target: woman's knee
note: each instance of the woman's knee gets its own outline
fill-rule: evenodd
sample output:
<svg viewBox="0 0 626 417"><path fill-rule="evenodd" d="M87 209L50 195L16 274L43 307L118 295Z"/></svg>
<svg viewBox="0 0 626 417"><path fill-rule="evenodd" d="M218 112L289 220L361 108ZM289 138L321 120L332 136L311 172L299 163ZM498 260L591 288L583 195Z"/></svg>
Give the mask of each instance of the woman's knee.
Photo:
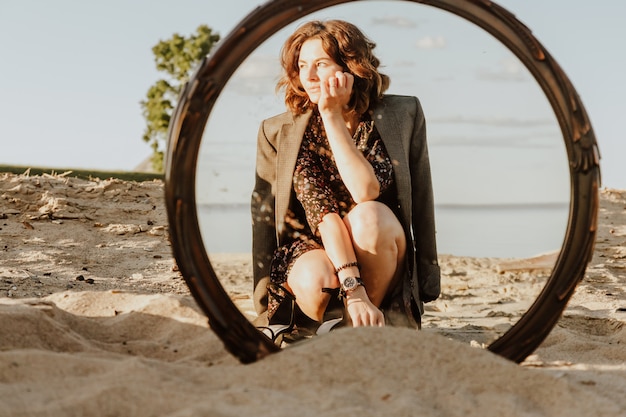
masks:
<svg viewBox="0 0 626 417"><path fill-rule="evenodd" d="M288 278L288 284L294 293L299 294L312 294L320 292L322 288L336 286L336 278L332 264L323 251L312 251L300 256L291 269Z"/></svg>
<svg viewBox="0 0 626 417"><path fill-rule="evenodd" d="M375 201L371 201L359 204L352 209L344 219L355 243L360 246L366 246L377 245L386 242L393 242L404 235L402 227L395 215L387 206L382 203Z"/></svg>

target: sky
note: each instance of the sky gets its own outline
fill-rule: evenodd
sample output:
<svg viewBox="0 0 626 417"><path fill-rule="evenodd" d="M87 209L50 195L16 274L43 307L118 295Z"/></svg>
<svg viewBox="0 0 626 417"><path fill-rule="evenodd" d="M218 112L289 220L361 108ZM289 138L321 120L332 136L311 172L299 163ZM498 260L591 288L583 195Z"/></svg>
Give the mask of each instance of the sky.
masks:
<svg viewBox="0 0 626 417"><path fill-rule="evenodd" d="M206 24L224 38L243 17L263 2L256 0L217 1L203 0L138 0L128 1L30 0L16 1L0 0L0 164L111 170L132 170L152 152L141 138L145 125L139 104L152 84L162 76L155 69L151 46L175 33L191 35L200 24ZM340 17L358 24L375 42L385 69L392 77L392 92L419 96L427 118L434 181L442 203L468 202L478 194L486 202L565 201L569 197L567 166L560 134L545 98L511 53L473 25L432 7L397 1L354 2L319 14L323 17ZM624 51L626 3L618 0L603 0L595 3L579 0L502 0L498 2L525 23L566 72L578 92L591 119L602 157L601 166L604 187L626 188L626 165L622 160L626 152L622 124L626 86L621 76L626 72L626 55ZM206 149L251 157L259 120L281 110L280 100L271 95L275 74L270 62L275 59L286 32L260 49L229 83L207 129L220 140L207 140ZM232 122L234 117L247 117L245 138L230 134L231 149L218 148L226 135L218 123ZM232 110L243 103L253 107L236 116ZM467 187L476 180L484 185L478 189ZM226 166L230 155L219 155Z"/></svg>

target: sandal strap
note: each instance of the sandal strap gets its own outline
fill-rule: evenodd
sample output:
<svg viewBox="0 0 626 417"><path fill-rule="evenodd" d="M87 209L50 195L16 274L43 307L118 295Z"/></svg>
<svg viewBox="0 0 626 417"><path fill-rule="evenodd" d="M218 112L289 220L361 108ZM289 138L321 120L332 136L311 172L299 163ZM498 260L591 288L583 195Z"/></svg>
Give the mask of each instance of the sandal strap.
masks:
<svg viewBox="0 0 626 417"><path fill-rule="evenodd" d="M291 331L293 326L292 324L274 324L276 325L260 326L256 328L259 330L274 342L276 342L279 336L280 336Z"/></svg>
<svg viewBox="0 0 626 417"><path fill-rule="evenodd" d="M316 333L318 335L329 333L329 332L337 327L343 321L343 317L339 317L334 319L328 320L321 324L317 330Z"/></svg>

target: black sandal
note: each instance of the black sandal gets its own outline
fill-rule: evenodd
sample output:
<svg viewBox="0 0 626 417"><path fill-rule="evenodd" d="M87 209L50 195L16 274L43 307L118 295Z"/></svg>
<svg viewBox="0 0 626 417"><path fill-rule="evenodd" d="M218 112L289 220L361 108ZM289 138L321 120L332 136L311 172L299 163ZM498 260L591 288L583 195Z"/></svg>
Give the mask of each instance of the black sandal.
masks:
<svg viewBox="0 0 626 417"><path fill-rule="evenodd" d="M322 288L323 292L331 294L331 298L322 323L314 320L305 315L299 308L293 295L281 285L272 283L268 287L268 325L256 327L279 347L318 335L327 333L346 324L344 310L343 299L339 288Z"/></svg>
<svg viewBox="0 0 626 417"><path fill-rule="evenodd" d="M295 313L296 309L295 298L290 292L281 285L271 283L268 287L268 326L258 326L257 328L269 338L278 346L282 345L285 335L290 333L294 330L295 320Z"/></svg>

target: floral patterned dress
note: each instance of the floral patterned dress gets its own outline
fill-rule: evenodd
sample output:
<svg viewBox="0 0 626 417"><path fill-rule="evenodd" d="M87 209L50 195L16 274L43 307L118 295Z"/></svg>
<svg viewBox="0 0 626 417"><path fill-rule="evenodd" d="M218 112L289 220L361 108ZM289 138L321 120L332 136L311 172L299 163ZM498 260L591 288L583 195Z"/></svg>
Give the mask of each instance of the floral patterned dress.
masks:
<svg viewBox="0 0 626 417"><path fill-rule="evenodd" d="M270 270L270 281L275 284L284 283L293 264L298 257L310 250L323 248L317 227L327 213L336 213L343 217L356 205L340 176L319 113L314 111L305 132L299 152L293 177L295 194L304 210L309 228L299 227L303 232L293 232L294 240L290 243L280 247L275 251ZM372 166L379 182L381 195L393 185L393 166L378 132L368 114L364 114L353 137L355 144ZM288 218L287 224L299 223L297 219Z"/></svg>

